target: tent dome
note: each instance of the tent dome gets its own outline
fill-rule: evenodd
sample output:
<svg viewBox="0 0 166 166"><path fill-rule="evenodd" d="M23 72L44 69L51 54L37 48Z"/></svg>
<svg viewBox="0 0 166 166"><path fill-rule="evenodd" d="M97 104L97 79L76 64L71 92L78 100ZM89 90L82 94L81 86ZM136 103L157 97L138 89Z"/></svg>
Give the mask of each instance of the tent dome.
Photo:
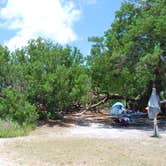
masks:
<svg viewBox="0 0 166 166"><path fill-rule="evenodd" d="M112 108L116 106L118 106L125 107L123 103L119 102L117 102L113 104L112 107Z"/></svg>
<svg viewBox="0 0 166 166"><path fill-rule="evenodd" d="M120 102L117 102L113 104L109 111L109 112L111 115L115 115L122 114L122 112L123 112L125 108L124 104Z"/></svg>

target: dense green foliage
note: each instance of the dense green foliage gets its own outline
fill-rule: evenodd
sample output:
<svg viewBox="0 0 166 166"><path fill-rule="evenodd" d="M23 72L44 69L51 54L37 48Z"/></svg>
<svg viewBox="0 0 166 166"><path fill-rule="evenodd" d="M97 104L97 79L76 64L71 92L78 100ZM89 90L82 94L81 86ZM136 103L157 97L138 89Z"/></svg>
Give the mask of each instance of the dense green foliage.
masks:
<svg viewBox="0 0 166 166"><path fill-rule="evenodd" d="M91 69L93 84L93 88L102 93L117 93L124 96L126 98L136 98L140 100L140 106L146 104L151 91L152 86L156 87L159 94L161 93L166 93L166 88L165 84L166 80L166 66L165 62L166 48L166 22L163 20L166 20L166 1L162 0L135 0L122 3L120 10L116 12L116 16L114 22L112 23L111 28L106 31L104 37L100 38L91 38L91 40L94 44L91 50L91 56L89 57L91 65Z"/></svg>
<svg viewBox="0 0 166 166"><path fill-rule="evenodd" d="M4 97L0 97L0 114L2 119L12 120L17 122L20 124L26 125L34 123L37 119L38 117L35 106L29 103L26 99L24 95L9 88L4 88L1 93L1 95Z"/></svg>
<svg viewBox="0 0 166 166"><path fill-rule="evenodd" d="M33 123L39 117L51 118L53 119L59 117L58 111L69 111L74 108L79 108L94 103L93 97L97 94L105 94L109 96L116 93L124 99L134 98L138 99L140 108L146 104L151 92L152 86L155 86L160 96L164 98L166 95L166 62L165 58L166 52L166 2L163 0L133 0L122 3L121 8L116 12L115 19L111 26L105 33L103 37L90 37L89 41L93 43L89 57L84 57L77 48L73 48L69 46L63 47L50 41L40 38L30 40L26 46L11 53L6 47L0 46L0 117L5 120L11 120L23 125L27 125Z"/></svg>
<svg viewBox="0 0 166 166"><path fill-rule="evenodd" d="M19 50L17 50L11 53L8 52L7 48L1 47L1 53L0 55L2 64L1 66L2 68L0 76L1 80L0 89L0 114L1 118L6 119L11 119L21 124L24 123L32 123L38 118L37 111L41 118L45 117L54 118L58 117L58 115L54 113L64 110L68 111L74 105L78 106L83 105L89 102L90 98L90 79L88 76L88 71L84 64L83 66L84 61L83 56L77 48L72 48L68 46L64 47L41 38L34 40L30 40L27 46Z"/></svg>

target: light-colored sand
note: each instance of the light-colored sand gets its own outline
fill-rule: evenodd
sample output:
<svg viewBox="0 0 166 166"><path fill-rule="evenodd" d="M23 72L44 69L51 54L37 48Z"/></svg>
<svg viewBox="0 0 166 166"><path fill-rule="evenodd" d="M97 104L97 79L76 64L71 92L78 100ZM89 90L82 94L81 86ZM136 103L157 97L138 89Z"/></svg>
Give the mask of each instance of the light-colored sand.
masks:
<svg viewBox="0 0 166 166"><path fill-rule="evenodd" d="M96 152L90 148L96 148L96 146L102 145L103 140L106 140L103 142L108 142L108 146L114 145L116 150L116 148L124 146L122 142L126 144L124 148L131 145L133 149L137 151L140 142L144 146L145 154L149 157L147 146L149 143L150 150L157 147L158 146L153 144L157 142L160 147L164 147L166 150L166 131L160 131L160 137L156 142L156 138L150 138L153 133L153 129L132 129L127 127L121 128L113 128L110 126L105 126L101 124L97 123L92 123L87 126L75 126L67 128L54 126L54 127L43 126L38 128L34 131L28 136L23 137L0 139L0 166L14 166L27 165L27 166L36 164L45 166L46 165L55 165L53 160L57 160L58 163L63 163L58 165L78 165L76 164L71 164L76 163L77 159L75 159L75 150L70 147L80 146L80 150L76 149L81 152L81 148L85 148L81 144L88 141L87 147L89 143L88 151L91 157L93 156L94 164L99 165L100 161L96 160L92 154ZM88 158L88 154L85 153L80 160L80 165L91 165L91 161ZM106 152L110 150L107 148L107 144L103 144L103 152L106 148ZM68 156L72 163L71 162L62 158L65 156ZM103 160L104 163L109 163L109 159L105 158ZM57 159L52 156L60 154L62 155ZM67 155L67 151L63 153L67 149L71 151L71 153ZM166 161L166 158L163 157L162 162ZM117 151L117 156L122 153ZM158 155L164 155L161 148L161 154ZM87 162L81 161L85 157L85 161ZM98 140L96 144L94 140ZM80 141L79 145L76 143ZM158 150L160 154L160 149L158 149ZM148 163L152 163L149 160ZM43 160L41 156L43 156ZM44 157L47 156L45 159ZM137 152L140 153L140 151ZM46 155L49 154L49 156ZM74 157L74 159L71 158ZM104 164L102 165L108 165Z"/></svg>

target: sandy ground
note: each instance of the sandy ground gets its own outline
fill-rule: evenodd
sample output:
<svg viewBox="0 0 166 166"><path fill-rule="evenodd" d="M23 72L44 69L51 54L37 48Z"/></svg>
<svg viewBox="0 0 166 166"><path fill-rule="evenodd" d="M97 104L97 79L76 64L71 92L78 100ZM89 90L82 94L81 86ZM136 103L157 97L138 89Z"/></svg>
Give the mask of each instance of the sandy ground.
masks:
<svg viewBox="0 0 166 166"><path fill-rule="evenodd" d="M57 125L44 125L39 127L35 130L31 132L29 136L24 137L10 138L6 138L0 139L0 166L18 166L23 165L27 166L31 165L44 166L62 166L60 165L69 166L77 166L81 165L88 166L97 166L102 165L109 166L111 161L113 166L120 165L135 165L164 166L164 163L166 163L166 131L162 129L159 130L160 138L155 138L151 137L153 134L153 128L141 127L142 128L130 127L112 127L111 125L103 123L94 123L90 122L90 123L82 125L78 125L74 123L67 124L71 127L61 127ZM109 153L114 154L110 160ZM138 162L136 160L140 160L143 162ZM140 145L143 150L140 150ZM138 153L139 157L136 157ZM54 164L56 160L57 164ZM98 155L99 152L100 158ZM127 164L124 162L125 160Z"/></svg>
<svg viewBox="0 0 166 166"><path fill-rule="evenodd" d="M112 139L114 144L117 140L117 143L121 140L129 142L135 140L139 141L142 140L146 140L145 145L148 141L147 140L151 141L151 139L157 139L150 136L153 134L153 131L149 129L150 130L144 130L128 128L124 127L125 128L113 128L110 126L103 126L100 124L93 123L88 126L75 126L67 128L54 126L55 127L50 127L46 125L38 128L34 131L28 136L24 137L10 138L4 139L0 139L0 165L2 166L25 165L24 160L26 161L27 165L50 165L54 165L53 162L49 163L50 162L33 162L39 160L39 158L34 158L33 159L34 155L29 157L33 160L29 163L28 162L25 155L21 157L22 153L24 153L30 155L26 150L27 147L28 151L33 148L33 143L35 146L37 139L41 144L41 146L48 142L56 141L60 139L68 141L69 140L89 139L92 140L97 139L101 139L103 142L103 139L107 141ZM161 144L166 148L166 132L164 131L160 131L160 135L159 142ZM39 157L40 156L40 152L33 152L34 153L39 153ZM23 146L22 149L18 147ZM30 143L32 147L28 147L30 146ZM24 147L23 145L27 145ZM70 165L70 162L69 164L66 165ZM80 149L82 148L81 146ZM62 165L64 164L59 164ZM85 165L87 164L82 164Z"/></svg>

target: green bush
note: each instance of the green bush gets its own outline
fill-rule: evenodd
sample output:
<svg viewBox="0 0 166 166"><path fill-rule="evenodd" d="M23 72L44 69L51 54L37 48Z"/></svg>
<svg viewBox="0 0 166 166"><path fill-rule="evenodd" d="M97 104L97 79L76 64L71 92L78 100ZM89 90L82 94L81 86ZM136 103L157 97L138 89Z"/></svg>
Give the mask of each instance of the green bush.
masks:
<svg viewBox="0 0 166 166"><path fill-rule="evenodd" d="M21 125L26 125L34 123L37 120L38 116L36 109L36 107L28 102L27 100L26 102L26 96L23 94L19 93L15 91L10 88L4 88L2 91L0 99L0 115L1 119L8 119L16 122L20 124Z"/></svg>
<svg viewBox="0 0 166 166"><path fill-rule="evenodd" d="M9 120L3 121L5 120L0 120L0 138L14 137L19 136L23 136L28 134L30 130L31 131L33 127L34 129L34 126L30 125L26 125L20 126L18 123L14 122L13 122Z"/></svg>

